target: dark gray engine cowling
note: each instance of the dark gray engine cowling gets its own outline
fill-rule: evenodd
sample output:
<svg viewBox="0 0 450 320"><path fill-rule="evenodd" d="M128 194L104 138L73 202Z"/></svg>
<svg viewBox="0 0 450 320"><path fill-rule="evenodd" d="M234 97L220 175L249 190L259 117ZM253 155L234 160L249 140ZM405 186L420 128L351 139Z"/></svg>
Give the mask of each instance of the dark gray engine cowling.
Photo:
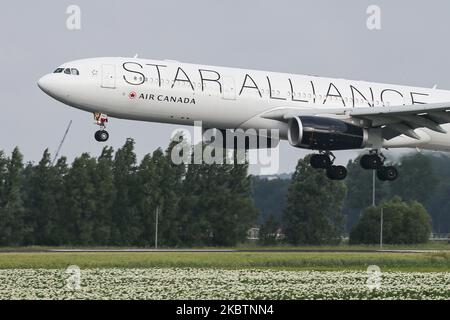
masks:
<svg viewBox="0 0 450 320"><path fill-rule="evenodd" d="M289 119L288 126L288 140L290 144L296 147L317 150L335 150L358 149L364 148L365 143L367 139L367 130L357 126L350 124L338 119L314 116L302 116Z"/></svg>

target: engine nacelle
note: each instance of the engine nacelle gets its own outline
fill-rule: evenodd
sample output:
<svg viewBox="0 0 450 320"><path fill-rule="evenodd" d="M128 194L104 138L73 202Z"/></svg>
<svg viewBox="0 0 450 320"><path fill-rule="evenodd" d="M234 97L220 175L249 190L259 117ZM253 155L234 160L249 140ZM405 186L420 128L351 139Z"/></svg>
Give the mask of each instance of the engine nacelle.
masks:
<svg viewBox="0 0 450 320"><path fill-rule="evenodd" d="M368 137L368 130L345 122L341 120L332 118L313 116L302 116L289 119L288 126L288 142L295 147L318 150L335 150L360 149L365 147Z"/></svg>

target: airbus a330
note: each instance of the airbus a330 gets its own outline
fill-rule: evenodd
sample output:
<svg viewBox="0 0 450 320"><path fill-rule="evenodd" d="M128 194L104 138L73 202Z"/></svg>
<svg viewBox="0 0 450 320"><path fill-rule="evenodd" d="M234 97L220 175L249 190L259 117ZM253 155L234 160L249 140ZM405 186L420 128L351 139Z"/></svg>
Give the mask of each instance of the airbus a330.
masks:
<svg viewBox="0 0 450 320"><path fill-rule="evenodd" d="M201 121L205 128L216 128L221 130L252 129L278 130L280 139L286 139L293 147L309 149L318 151L310 159L312 167L325 169L330 179L339 180L346 178L347 171L344 166L334 165L335 158L332 152L336 150L367 149L368 153L360 157L360 164L365 169L377 171L378 178L382 180L396 180L398 173L395 167L384 164L385 159L380 150L387 148L409 147L445 151L450 151L450 91L443 90L320 77L191 64L170 60L163 61L134 58L105 57L79 60L66 63L39 79L38 86L50 96L70 106L93 113L100 130L95 132L95 139L100 142L108 141L109 134L105 129L109 117L174 124L193 125L194 121Z"/></svg>

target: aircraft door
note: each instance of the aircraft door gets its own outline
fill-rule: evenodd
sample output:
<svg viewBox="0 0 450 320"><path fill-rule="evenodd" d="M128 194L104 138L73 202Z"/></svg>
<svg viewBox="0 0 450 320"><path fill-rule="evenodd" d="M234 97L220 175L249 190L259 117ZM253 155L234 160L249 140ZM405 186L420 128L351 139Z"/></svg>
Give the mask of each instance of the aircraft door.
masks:
<svg viewBox="0 0 450 320"><path fill-rule="evenodd" d="M222 78L223 88L223 93L222 98L226 100L235 100L236 98L236 90L234 78L230 76L225 76Z"/></svg>
<svg viewBox="0 0 450 320"><path fill-rule="evenodd" d="M116 86L116 74L115 65L109 64L103 64L102 67L102 82L101 87L104 88L115 88Z"/></svg>

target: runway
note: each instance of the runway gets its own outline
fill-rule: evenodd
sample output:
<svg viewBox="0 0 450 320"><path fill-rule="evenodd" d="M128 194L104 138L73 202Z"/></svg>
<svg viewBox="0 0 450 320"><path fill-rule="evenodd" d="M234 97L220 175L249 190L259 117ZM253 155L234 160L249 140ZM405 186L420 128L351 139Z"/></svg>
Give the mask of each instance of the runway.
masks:
<svg viewBox="0 0 450 320"><path fill-rule="evenodd" d="M326 249L322 250L316 249L154 249L150 248L146 249L87 249L82 248L80 249L47 249L37 250L33 249L13 250L4 250L0 249L0 253L406 253L416 254L419 253L450 253L450 250L438 250L428 249L430 250L423 249L419 250L409 249L389 249L367 250L350 249L346 250L342 249Z"/></svg>

